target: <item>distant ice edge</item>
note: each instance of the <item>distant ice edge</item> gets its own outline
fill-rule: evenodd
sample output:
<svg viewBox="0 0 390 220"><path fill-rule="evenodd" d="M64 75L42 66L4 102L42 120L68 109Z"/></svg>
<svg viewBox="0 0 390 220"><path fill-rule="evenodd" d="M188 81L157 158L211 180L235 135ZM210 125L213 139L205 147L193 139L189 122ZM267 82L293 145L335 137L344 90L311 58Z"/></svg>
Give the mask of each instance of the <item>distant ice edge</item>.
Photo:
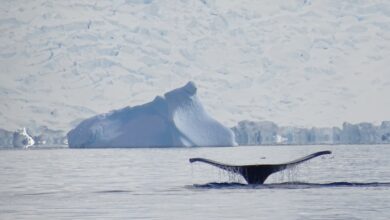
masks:
<svg viewBox="0 0 390 220"><path fill-rule="evenodd" d="M237 145L235 141L234 133L229 129L214 119L206 112L197 96L197 89L196 84L190 81L184 86L165 93L164 97L158 96L152 101L142 105L115 110L108 113L97 115L83 121L76 127L67 133L69 147L73 148L128 147L188 147L211 146L233 146Z"/></svg>

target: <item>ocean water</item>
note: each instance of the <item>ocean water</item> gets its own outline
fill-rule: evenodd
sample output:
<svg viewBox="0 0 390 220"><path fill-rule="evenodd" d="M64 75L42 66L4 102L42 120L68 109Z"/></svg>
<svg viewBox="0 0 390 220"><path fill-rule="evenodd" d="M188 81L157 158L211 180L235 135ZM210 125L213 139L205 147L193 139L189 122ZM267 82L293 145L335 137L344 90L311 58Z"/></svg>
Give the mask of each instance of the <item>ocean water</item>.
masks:
<svg viewBox="0 0 390 220"><path fill-rule="evenodd" d="M85 149L56 149L0 150L0 219L390 219L390 145L341 146L264 146L212 148ZM189 164L188 159L192 157L203 157L223 162L235 164L272 163L285 162L321 150L332 150L332 154L314 159L292 170L274 174L262 185L246 185L243 179L238 176L232 175L205 164Z"/></svg>

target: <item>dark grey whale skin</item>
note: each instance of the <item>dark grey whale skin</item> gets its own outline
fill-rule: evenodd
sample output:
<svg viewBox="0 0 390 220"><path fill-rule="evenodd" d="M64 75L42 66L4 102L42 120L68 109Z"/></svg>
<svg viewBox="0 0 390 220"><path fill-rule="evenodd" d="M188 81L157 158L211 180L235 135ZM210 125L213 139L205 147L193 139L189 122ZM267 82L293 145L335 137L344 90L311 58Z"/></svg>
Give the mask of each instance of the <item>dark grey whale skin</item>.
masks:
<svg viewBox="0 0 390 220"><path fill-rule="evenodd" d="M189 158L190 163L197 162L203 162L222 169L227 171L242 175L248 184L263 184L270 174L283 170L319 156L327 154L331 154L331 151L320 151L289 162L278 164L265 164L243 165L234 165L226 164L211 160L203 158Z"/></svg>

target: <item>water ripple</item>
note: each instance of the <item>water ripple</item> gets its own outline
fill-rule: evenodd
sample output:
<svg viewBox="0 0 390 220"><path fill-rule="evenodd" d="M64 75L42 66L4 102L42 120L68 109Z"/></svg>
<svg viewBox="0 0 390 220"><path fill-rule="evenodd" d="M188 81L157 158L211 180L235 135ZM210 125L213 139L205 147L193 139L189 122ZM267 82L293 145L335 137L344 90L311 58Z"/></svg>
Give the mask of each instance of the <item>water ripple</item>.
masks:
<svg viewBox="0 0 390 220"><path fill-rule="evenodd" d="M103 190L101 191L97 191L94 193L130 193L134 191L129 190Z"/></svg>
<svg viewBox="0 0 390 220"><path fill-rule="evenodd" d="M255 184L247 184L232 182L220 182L222 183L214 182L203 184L195 184L191 186L187 186L187 188L192 189L276 189L274 188L281 189L297 189L318 188L341 187L390 187L390 182L341 182L321 183L317 183L295 182L289 182L270 184L261 184L263 185Z"/></svg>

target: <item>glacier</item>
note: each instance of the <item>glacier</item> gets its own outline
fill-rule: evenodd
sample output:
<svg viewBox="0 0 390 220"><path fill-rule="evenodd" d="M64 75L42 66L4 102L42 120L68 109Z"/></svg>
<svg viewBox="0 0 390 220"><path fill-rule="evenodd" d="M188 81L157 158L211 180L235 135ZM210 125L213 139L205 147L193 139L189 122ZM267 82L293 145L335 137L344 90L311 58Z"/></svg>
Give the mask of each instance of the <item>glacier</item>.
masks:
<svg viewBox="0 0 390 220"><path fill-rule="evenodd" d="M232 146L236 145L235 138L232 131L211 117L204 109L197 95L197 86L191 81L184 86L165 93L164 97L158 96L152 101L145 104L132 107L127 107L107 113L98 115L85 120L67 134L69 147L74 148L126 147L184 147L207 146Z"/></svg>
<svg viewBox="0 0 390 220"><path fill-rule="evenodd" d="M390 1L384 0L371 1L367 0L352 1L272 0L261 1L245 0L169 0L149 1L138 0L58 1L37 0L33 1L2 1L0 8L0 88L0 127L13 131L22 127L43 126L67 131L76 126L74 122L121 107L125 101L131 107L152 99L155 95L193 79L204 92L198 95L207 111L226 126L234 126L241 120L269 120L281 125L305 127L318 126L324 127L340 125L345 121L356 123L365 121L377 124L390 118L390 80L388 68L390 53Z"/></svg>
<svg viewBox="0 0 390 220"><path fill-rule="evenodd" d="M240 122L235 126L231 128L234 133L236 138L236 142L240 145L306 145L329 144L343 144L347 145L352 144L390 144L390 121L384 121L379 125L375 125L371 123L363 122L357 124L353 124L346 122L343 123L342 127L314 127L310 128L287 126L279 126L275 123L270 121L249 121L245 120Z"/></svg>
<svg viewBox="0 0 390 220"><path fill-rule="evenodd" d="M334 126L332 127L299 127L279 125L271 121L251 121L245 120L239 122L237 125L231 128L235 137L235 142L239 145L250 145L254 146L261 145L304 145L335 144L339 145L370 144L390 144L390 121L383 121L379 124L375 124L364 122L353 124L345 121L341 127ZM38 127L29 127L24 130L33 138L34 145L29 147L39 148L52 147L61 147L68 146L66 132L61 130L53 130L43 125ZM18 138L18 134L20 130L14 131L10 131L0 128L0 148L21 148L26 146L15 146L15 138Z"/></svg>

